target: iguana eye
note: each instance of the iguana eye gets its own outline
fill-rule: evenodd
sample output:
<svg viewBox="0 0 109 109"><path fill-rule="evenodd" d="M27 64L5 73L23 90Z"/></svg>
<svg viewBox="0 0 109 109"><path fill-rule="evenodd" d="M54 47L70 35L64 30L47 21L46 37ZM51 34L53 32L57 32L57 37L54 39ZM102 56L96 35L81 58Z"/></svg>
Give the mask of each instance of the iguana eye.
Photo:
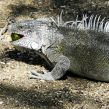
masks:
<svg viewBox="0 0 109 109"><path fill-rule="evenodd" d="M33 30L28 30L29 33L33 32L31 31Z"/></svg>
<svg viewBox="0 0 109 109"><path fill-rule="evenodd" d="M16 28L21 29L23 28L23 26L19 26Z"/></svg>

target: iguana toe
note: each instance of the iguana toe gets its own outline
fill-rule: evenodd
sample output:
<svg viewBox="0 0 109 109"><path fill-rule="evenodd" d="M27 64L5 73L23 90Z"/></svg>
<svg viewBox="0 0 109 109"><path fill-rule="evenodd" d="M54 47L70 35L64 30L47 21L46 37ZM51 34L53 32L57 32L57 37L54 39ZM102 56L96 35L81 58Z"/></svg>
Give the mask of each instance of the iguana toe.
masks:
<svg viewBox="0 0 109 109"><path fill-rule="evenodd" d="M43 74L36 72L31 72L31 75L28 77L31 79L37 79L50 80L54 80L53 75L52 77L51 72L45 72L44 70Z"/></svg>

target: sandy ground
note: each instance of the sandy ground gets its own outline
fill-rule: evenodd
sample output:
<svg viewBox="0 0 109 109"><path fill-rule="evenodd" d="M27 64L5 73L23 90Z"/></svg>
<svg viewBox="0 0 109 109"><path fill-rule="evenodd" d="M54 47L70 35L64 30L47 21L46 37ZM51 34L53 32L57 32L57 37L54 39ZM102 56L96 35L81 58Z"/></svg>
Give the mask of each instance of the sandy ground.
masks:
<svg viewBox="0 0 109 109"><path fill-rule="evenodd" d="M54 81L50 81L30 79L28 77L31 71L37 71L46 70L47 68L46 64L43 59L31 52L21 53L23 52L15 50L8 41L3 41L0 45L0 109L109 109L109 83L106 83L94 81L74 76L74 75L67 74L62 80Z"/></svg>
<svg viewBox="0 0 109 109"><path fill-rule="evenodd" d="M8 36L4 42L0 42L0 109L109 109L109 83L106 83L94 81L78 77L67 73L67 74L64 79L56 81L49 81L29 79L28 76L29 75L31 71L37 71L46 70L47 68L45 61L38 56L33 53L23 53L14 49L9 42ZM23 17L30 16L28 12L32 11L32 12L37 10L34 1L36 0L0 0L0 27L3 27L6 20L7 16L12 15L12 16L17 15L14 17L25 16ZM39 5L40 9L42 8ZM47 7L49 6L44 6ZM46 9L45 7L44 10Z"/></svg>

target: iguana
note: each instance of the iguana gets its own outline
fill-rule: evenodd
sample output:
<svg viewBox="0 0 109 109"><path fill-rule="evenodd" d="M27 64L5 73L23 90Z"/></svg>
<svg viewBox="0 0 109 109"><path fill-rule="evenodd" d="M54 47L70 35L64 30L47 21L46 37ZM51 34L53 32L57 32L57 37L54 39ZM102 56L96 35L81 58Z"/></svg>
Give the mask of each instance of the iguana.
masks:
<svg viewBox="0 0 109 109"><path fill-rule="evenodd" d="M31 49L35 50L39 55L45 59L48 64L52 67L52 70L48 72L43 71L43 74L42 74L38 72L31 72L31 74L30 78L35 78L47 80L57 80L61 78L68 71L70 71L75 74L85 77L100 81L105 81L109 82L109 38L108 29L109 23L104 21L105 19L101 20L100 16L96 16L92 15L93 16L88 17L84 14L82 20L78 20L78 18L77 17L75 21L70 21L64 22L62 18L62 15L59 15L57 21L52 18L41 18L34 20L22 20L11 23L7 26L7 30L8 32L17 34L20 36L16 40L12 41L12 44L19 47ZM21 38L20 35L21 35L23 36Z"/></svg>

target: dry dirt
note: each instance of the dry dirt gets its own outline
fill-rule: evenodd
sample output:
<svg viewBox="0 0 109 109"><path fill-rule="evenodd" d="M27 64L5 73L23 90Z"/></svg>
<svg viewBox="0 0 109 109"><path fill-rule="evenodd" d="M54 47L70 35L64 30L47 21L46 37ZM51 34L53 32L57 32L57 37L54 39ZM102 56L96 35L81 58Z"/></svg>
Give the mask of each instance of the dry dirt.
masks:
<svg viewBox="0 0 109 109"><path fill-rule="evenodd" d="M0 109L109 109L109 83L106 83L94 81L78 77L70 74L66 75L66 77L61 80L55 81L49 81L39 80L29 79L28 76L33 69L35 71L46 70L47 67L45 61L38 56L33 53L23 53L14 49L9 42L10 39L8 34L3 41L4 42L0 42ZM20 16L26 17L29 16L30 11L37 11L36 7L37 7L34 3L35 0L0 0L0 27L3 27L5 21L7 17L8 16L13 15L11 16L17 15L14 17L18 18ZM47 2L44 9L50 5ZM38 8L42 9L40 6ZM44 0L47 1L51 1L49 0Z"/></svg>

